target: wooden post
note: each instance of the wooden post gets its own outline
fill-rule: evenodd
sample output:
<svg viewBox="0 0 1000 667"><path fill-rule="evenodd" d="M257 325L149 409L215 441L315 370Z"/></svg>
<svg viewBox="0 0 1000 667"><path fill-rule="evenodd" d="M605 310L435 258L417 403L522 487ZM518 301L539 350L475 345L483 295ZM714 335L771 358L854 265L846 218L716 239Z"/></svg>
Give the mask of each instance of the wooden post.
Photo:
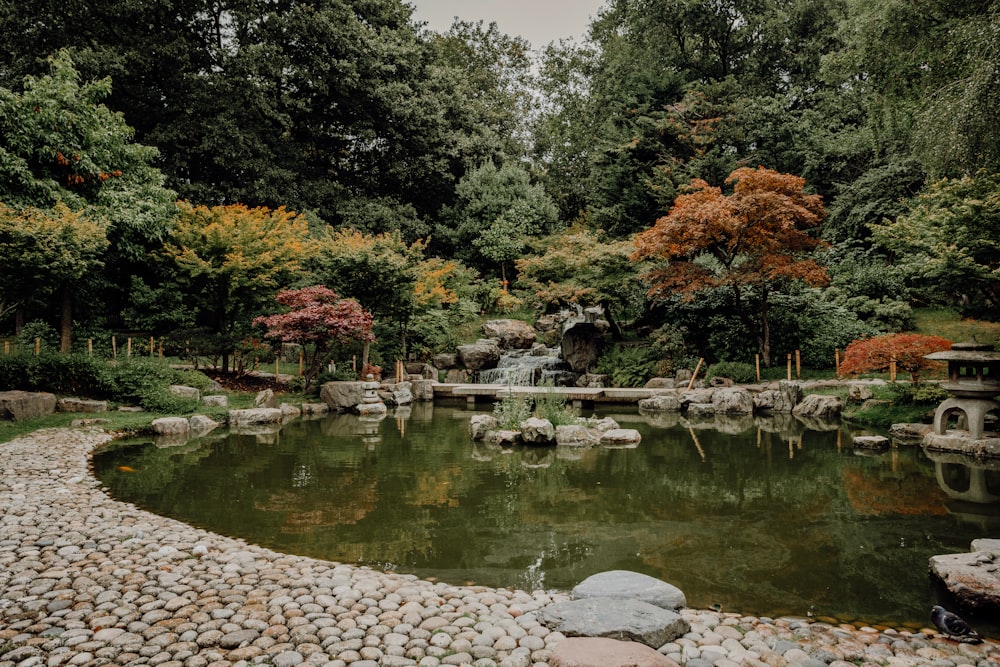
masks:
<svg viewBox="0 0 1000 667"><path fill-rule="evenodd" d="M840 376L840 353L839 348L835 348L835 375L838 379Z"/></svg>
<svg viewBox="0 0 1000 667"><path fill-rule="evenodd" d="M759 383L761 382L760 361L760 355L758 352L755 356L756 376L756 382Z"/></svg>
<svg viewBox="0 0 1000 667"><path fill-rule="evenodd" d="M36 336L35 343L35 356L39 356L40 352L40 338Z"/></svg>
<svg viewBox="0 0 1000 667"><path fill-rule="evenodd" d="M4 355L8 355L10 351L10 342L5 340L4 343Z"/></svg>
<svg viewBox="0 0 1000 667"><path fill-rule="evenodd" d="M92 338L88 338L88 356L92 357L93 355L93 342Z"/></svg>
<svg viewBox="0 0 1000 667"><path fill-rule="evenodd" d="M795 352L796 377L797 379L801 379L801 361L800 350L796 349Z"/></svg>
<svg viewBox="0 0 1000 667"><path fill-rule="evenodd" d="M158 355L161 360L164 356L164 348L162 336L159 341L158 350Z"/></svg>
<svg viewBox="0 0 1000 667"><path fill-rule="evenodd" d="M893 357L890 362L890 382L895 382L896 380L897 367L896 366L896 359Z"/></svg>
<svg viewBox="0 0 1000 667"><path fill-rule="evenodd" d="M276 356L275 361L275 382L279 381L278 380L279 372L279 358L280 357Z"/></svg>
<svg viewBox="0 0 1000 667"><path fill-rule="evenodd" d="M792 381L792 354L788 352L787 357L787 377L788 381Z"/></svg>
<svg viewBox="0 0 1000 667"><path fill-rule="evenodd" d="M155 352L155 340L153 336L150 336L149 341L149 353L150 357L153 357Z"/></svg>
<svg viewBox="0 0 1000 667"><path fill-rule="evenodd" d="M687 387L688 390L692 389L697 377L699 371L704 361L704 358L700 358L695 370L694 371Z"/></svg>
<svg viewBox="0 0 1000 667"><path fill-rule="evenodd" d="M128 336L127 341L127 352L126 356L131 358L132 348L132 338Z"/></svg>
<svg viewBox="0 0 1000 667"><path fill-rule="evenodd" d="M117 360L117 349L116 336L112 336L112 347L113 359Z"/></svg>
<svg viewBox="0 0 1000 667"><path fill-rule="evenodd" d="M300 348L299 355L299 376L304 376L304 361L303 350L304 349Z"/></svg>
<svg viewBox="0 0 1000 667"><path fill-rule="evenodd" d="M357 368L356 364L357 360L357 355L352 355L352 365L351 363L352 368L352 372L356 373L357 372Z"/></svg>

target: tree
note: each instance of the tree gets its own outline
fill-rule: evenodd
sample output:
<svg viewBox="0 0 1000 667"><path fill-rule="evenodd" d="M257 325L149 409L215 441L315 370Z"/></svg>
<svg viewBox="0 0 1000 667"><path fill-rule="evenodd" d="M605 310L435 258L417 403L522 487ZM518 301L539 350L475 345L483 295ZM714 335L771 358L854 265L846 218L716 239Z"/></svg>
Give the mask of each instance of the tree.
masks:
<svg viewBox="0 0 1000 667"><path fill-rule="evenodd" d="M824 284L827 273L809 254L823 243L808 233L822 222L824 211L820 196L805 193L805 179L760 167L736 169L725 181L735 186L729 195L699 179L693 180L688 192L678 196L669 213L636 237L633 260L650 259L662 263L647 273L646 279L651 282L650 295L656 297L679 293L691 300L699 290L723 288L733 296L736 313L755 338L764 364L770 365L770 338L768 312L772 292L786 281L799 280L812 285Z"/></svg>
<svg viewBox="0 0 1000 667"><path fill-rule="evenodd" d="M22 93L0 87L0 197L0 201L16 209L50 209L60 202L101 225L100 238L110 243L105 253L104 292L115 318L120 310L121 297L133 273L146 271L148 253L162 242L173 211L174 194L163 186L163 175L152 165L157 158L156 149L132 142L133 132L121 116L100 102L112 92L109 78L83 83L68 52L61 51L48 59L49 74L25 79ZM71 317L63 318L64 345L70 334ZM67 211L54 211L56 218L66 218Z"/></svg>
<svg viewBox="0 0 1000 667"><path fill-rule="evenodd" d="M0 202L0 282L4 287L4 297L0 303L0 314L23 305L30 299L42 299L56 293L60 306L60 350L67 353L71 350L73 288L89 273L103 266L103 258L108 245L104 226L58 202L52 209L29 208L13 209Z"/></svg>
<svg viewBox="0 0 1000 667"><path fill-rule="evenodd" d="M176 223L163 247L162 253L176 273L167 290L177 290L189 296L191 308L199 322L208 326L220 337L222 344L222 369L227 371L240 326L246 326L254 314L280 289L288 286L303 274L299 263L309 247L306 217L282 209L252 208L242 205L206 207L181 202Z"/></svg>
<svg viewBox="0 0 1000 667"><path fill-rule="evenodd" d="M887 372L894 362L899 369L909 372L913 383L919 382L919 372L941 367L941 363L925 359L926 355L936 352L949 350L952 342L941 337L909 333L889 334L852 342L845 350L844 357L840 367L841 374L850 375L867 372Z"/></svg>
<svg viewBox="0 0 1000 667"><path fill-rule="evenodd" d="M492 162L487 162L466 174L456 186L456 205L445 214L446 222L437 227L435 241L444 245L444 254L451 254L473 266L498 276L503 275L503 264L517 255L526 238L553 231L557 221L557 209L541 185L532 184L529 172L520 164L508 163L498 166Z"/></svg>
<svg viewBox="0 0 1000 667"><path fill-rule="evenodd" d="M356 342L370 342L374 340L372 332L372 316L353 299L342 299L334 292L321 285L279 292L276 297L277 302L290 308L290 312L254 318L253 323L267 327L266 336L284 342L301 344L305 357L304 390L308 390L312 382L328 361L335 345Z"/></svg>
<svg viewBox="0 0 1000 667"><path fill-rule="evenodd" d="M977 174L954 179L943 179L929 185L909 206L909 210L894 221L888 220L872 226L873 240L893 253L899 269L903 271L914 290L926 293L937 299L959 300L965 312L1000 320L1000 174L981 171Z"/></svg>
<svg viewBox="0 0 1000 667"><path fill-rule="evenodd" d="M603 307L611 322L619 329L634 319L645 305L645 289L629 256L635 249L631 240L608 240L602 232L589 230L581 225L574 226L534 243L534 253L516 261L518 279L516 286L533 292L535 297L547 308L563 308L575 304L584 307L599 305Z"/></svg>

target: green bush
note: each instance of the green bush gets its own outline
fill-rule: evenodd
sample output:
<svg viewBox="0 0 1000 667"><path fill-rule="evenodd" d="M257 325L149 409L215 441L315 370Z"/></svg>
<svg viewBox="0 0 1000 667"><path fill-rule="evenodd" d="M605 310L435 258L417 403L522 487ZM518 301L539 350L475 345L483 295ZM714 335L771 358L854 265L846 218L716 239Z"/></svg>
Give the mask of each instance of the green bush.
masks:
<svg viewBox="0 0 1000 667"><path fill-rule="evenodd" d="M705 379L710 380L715 377L728 378L739 384L748 384L756 381L756 368L754 364L726 361L711 364L706 371Z"/></svg>
<svg viewBox="0 0 1000 667"><path fill-rule="evenodd" d="M0 389L15 389L27 391L46 391L59 394L90 396L97 398L107 397L107 370L104 362L82 355L64 355L50 351L44 351L37 356L32 353L22 352L0 357Z"/></svg>
<svg viewBox="0 0 1000 667"><path fill-rule="evenodd" d="M25 352L34 351L35 347L36 339L40 340L41 348L49 351L58 350L60 342L59 335L55 328L43 321L36 320L25 323L16 337L16 343L20 351Z"/></svg>
<svg viewBox="0 0 1000 667"><path fill-rule="evenodd" d="M610 376L614 385L620 387L641 387L655 374L658 360L654 351L648 347L629 345L617 345L610 348L597 362L597 372Z"/></svg>
<svg viewBox="0 0 1000 667"><path fill-rule="evenodd" d="M546 419L555 426L575 424L578 420L574 410L566 404L566 395L555 392L553 383L549 381L538 385L541 392L533 395L534 403L534 415L539 418Z"/></svg>
<svg viewBox="0 0 1000 667"><path fill-rule="evenodd" d="M499 429L508 430L518 430L522 421L530 417L532 413L532 402L529 396L509 391L500 401L494 404L493 413Z"/></svg>

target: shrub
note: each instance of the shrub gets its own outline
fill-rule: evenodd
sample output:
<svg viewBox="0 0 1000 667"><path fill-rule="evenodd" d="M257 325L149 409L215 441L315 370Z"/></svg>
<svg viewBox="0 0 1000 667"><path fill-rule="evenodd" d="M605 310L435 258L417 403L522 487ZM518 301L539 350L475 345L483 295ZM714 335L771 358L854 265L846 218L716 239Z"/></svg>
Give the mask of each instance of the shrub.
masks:
<svg viewBox="0 0 1000 667"><path fill-rule="evenodd" d="M36 356L32 353L24 352L0 357L0 387L7 389L17 389L27 391L45 391L67 395L82 395L102 398L107 395L107 370L104 362L81 355L64 355L49 351L45 351Z"/></svg>
<svg viewBox="0 0 1000 667"><path fill-rule="evenodd" d="M748 384L756 381L756 369L755 365L745 363L724 361L713 364L706 371L705 379L710 380L714 377L719 377L728 378L739 384Z"/></svg>
<svg viewBox="0 0 1000 667"><path fill-rule="evenodd" d="M550 381L540 383L539 388L544 391L534 394L534 415L539 418L546 419L555 426L574 424L578 422L577 417L572 407L567 406L565 395L554 391L554 384Z"/></svg>
<svg viewBox="0 0 1000 667"><path fill-rule="evenodd" d="M55 350L59 350L59 335L55 328L43 321L36 320L25 323L16 337L16 343L19 349L23 352L33 351L35 348L36 339L40 340L42 349Z"/></svg>
<svg viewBox="0 0 1000 667"><path fill-rule="evenodd" d="M494 404L493 413L499 429L508 430L516 430L520 428L521 422L530 417L532 413L531 398L524 394L508 391L499 402Z"/></svg>
<svg viewBox="0 0 1000 667"><path fill-rule="evenodd" d="M657 361L655 353L649 347L616 345L610 348L597 362L597 372L610 376L615 386L622 387L638 387L643 385L656 373Z"/></svg>
<svg viewBox="0 0 1000 667"><path fill-rule="evenodd" d="M893 360L898 370L910 372L913 383L919 381L919 372L940 367L940 362L935 362L925 359L926 354L950 349L951 342L941 337L916 334L888 334L867 339L854 341L846 348L840 370L844 375L853 375L866 372L883 372L889 369Z"/></svg>

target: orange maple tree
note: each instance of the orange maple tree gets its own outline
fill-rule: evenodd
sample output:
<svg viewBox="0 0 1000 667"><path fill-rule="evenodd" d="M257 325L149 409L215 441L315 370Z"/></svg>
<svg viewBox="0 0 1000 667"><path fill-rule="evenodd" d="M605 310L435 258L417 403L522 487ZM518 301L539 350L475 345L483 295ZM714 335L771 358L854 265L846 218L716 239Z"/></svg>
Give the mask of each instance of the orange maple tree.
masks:
<svg viewBox="0 0 1000 667"><path fill-rule="evenodd" d="M692 180L685 193L678 196L668 214L657 220L653 227L637 235L633 260L649 259L665 261L645 275L651 286L649 295L681 294L689 300L700 290L722 288L731 290L737 315L754 335L764 364L770 366L770 337L768 325L769 294L784 281L800 280L814 286L827 282L826 269L809 256L822 242L809 233L822 222L825 212L820 195L805 193L805 179L760 167L735 169L725 181L734 188L730 195L700 179Z"/></svg>
<svg viewBox="0 0 1000 667"><path fill-rule="evenodd" d="M942 368L942 363L925 359L925 355L935 352L949 350L952 342L942 337L910 333L888 334L854 341L845 349L844 358L840 366L840 372L845 375L853 375L866 372L883 372L888 370L894 360L898 369L909 372L914 383L918 381L920 371Z"/></svg>

